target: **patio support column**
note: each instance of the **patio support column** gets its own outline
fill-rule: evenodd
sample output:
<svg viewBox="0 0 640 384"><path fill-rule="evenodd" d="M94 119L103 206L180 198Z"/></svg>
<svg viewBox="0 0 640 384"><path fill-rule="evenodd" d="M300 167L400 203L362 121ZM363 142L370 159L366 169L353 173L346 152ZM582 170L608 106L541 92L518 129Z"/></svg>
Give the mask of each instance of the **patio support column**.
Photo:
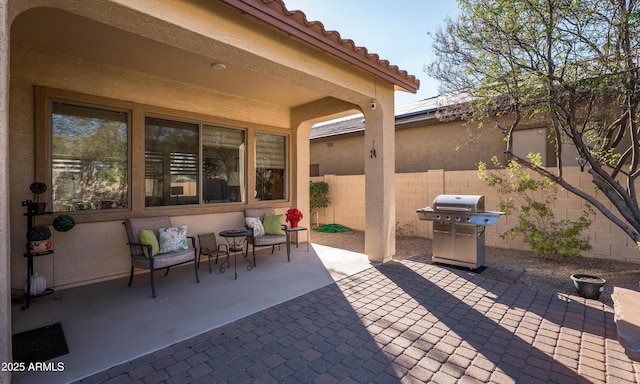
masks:
<svg viewBox="0 0 640 384"><path fill-rule="evenodd" d="M393 90L390 90L390 97L382 97L379 90L375 110L369 102L362 108L365 118L365 135L364 144L365 162L365 252L372 262L385 262L390 261L395 252L395 126L393 100Z"/></svg>
<svg viewBox="0 0 640 384"><path fill-rule="evenodd" d="M10 257L9 202L9 188L8 177L9 173L8 160L9 156L8 151L9 136L8 132L9 120L8 111L9 89L9 37L10 21L8 0L0 0L0 74L0 132L0 197L0 253L0 358L0 362L12 362L11 327L11 296ZM0 375L0 383L9 383L11 378L10 373L2 371Z"/></svg>
<svg viewBox="0 0 640 384"><path fill-rule="evenodd" d="M309 135L312 127L312 123L308 121L299 124L298 127L294 126L293 135L293 151L292 162L294 165L293 173L294 175L292 197L292 203L294 207L300 210L303 214L303 218L299 224L305 226L311 230L310 201L309 181L310 159L309 153L310 151L310 144Z"/></svg>
<svg viewBox="0 0 640 384"><path fill-rule="evenodd" d="M291 113L292 141L292 147L293 153L291 158L294 166L292 173L293 177L292 194L292 204L302 212L304 216L301 225L308 227L311 231L310 198L309 186L310 174L310 135L311 129L314 123L329 119L333 116L343 116L348 111L356 111L356 105L332 98L326 98L321 100L296 107L292 109Z"/></svg>

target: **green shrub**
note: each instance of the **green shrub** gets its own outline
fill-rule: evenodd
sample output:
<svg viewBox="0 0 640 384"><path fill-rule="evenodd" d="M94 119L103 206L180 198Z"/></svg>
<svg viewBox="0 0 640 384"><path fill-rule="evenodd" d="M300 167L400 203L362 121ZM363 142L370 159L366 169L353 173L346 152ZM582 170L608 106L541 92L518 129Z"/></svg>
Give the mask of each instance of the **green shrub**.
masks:
<svg viewBox="0 0 640 384"><path fill-rule="evenodd" d="M515 161L511 161L507 164L506 168L500 164L498 158L494 156L491 161L497 169L506 169L506 173L488 171L485 163L480 162L478 167L480 179L486 181L489 186L497 189L500 197L500 210L505 211L507 215L515 215L518 219L518 224L501 235L502 238L515 238L521 235L524 243L529 245L530 249L534 252L548 258L556 256L569 257L580 257L582 251L591 250L590 237L581 238L580 234L591 226L590 216L594 215L594 209L587 203L582 214L577 220L557 220L552 209L557 197L557 185L548 179L539 177L534 178ZM541 163L540 154L529 154L528 159L540 167Z"/></svg>
<svg viewBox="0 0 640 384"><path fill-rule="evenodd" d="M330 204L329 191L329 184L321 181L319 182L310 181L310 206L311 212L319 208L326 208Z"/></svg>

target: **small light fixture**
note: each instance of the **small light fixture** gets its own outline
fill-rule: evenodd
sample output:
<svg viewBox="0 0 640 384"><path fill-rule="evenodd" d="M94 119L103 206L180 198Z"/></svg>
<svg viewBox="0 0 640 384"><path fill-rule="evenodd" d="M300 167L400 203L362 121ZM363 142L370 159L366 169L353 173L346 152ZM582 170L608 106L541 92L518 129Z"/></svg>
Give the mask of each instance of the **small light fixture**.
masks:
<svg viewBox="0 0 640 384"><path fill-rule="evenodd" d="M213 69L218 70L222 70L226 69L226 65L221 63L212 63L211 66Z"/></svg>
<svg viewBox="0 0 640 384"><path fill-rule="evenodd" d="M371 100L370 104L370 108L373 110L375 110L377 106L377 101L375 98Z"/></svg>

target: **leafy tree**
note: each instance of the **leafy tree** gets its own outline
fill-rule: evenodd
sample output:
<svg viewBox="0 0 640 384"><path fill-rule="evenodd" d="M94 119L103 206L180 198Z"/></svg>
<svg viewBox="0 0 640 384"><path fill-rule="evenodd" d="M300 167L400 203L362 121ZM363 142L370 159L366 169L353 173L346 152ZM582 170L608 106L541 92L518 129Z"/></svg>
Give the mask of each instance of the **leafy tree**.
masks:
<svg viewBox="0 0 640 384"><path fill-rule="evenodd" d="M581 216L574 220L565 219L557 220L552 208L557 199L557 185L547 178L535 177L518 163L511 160L507 165L504 172L490 171L485 163L479 162L479 177L491 187L496 188L500 197L500 210L505 211L507 215L515 215L519 223L501 235L502 238L515 238L522 235L524 243L529 245L530 249L536 253L546 258L551 258L555 256L570 257L580 257L582 251L591 250L590 237L583 238L579 237L582 232L590 227L591 223L590 217L595 212L588 203ZM541 155L530 153L527 159L542 168ZM498 158L494 156L492 160L494 166L500 169L504 168L500 163Z"/></svg>
<svg viewBox="0 0 640 384"><path fill-rule="evenodd" d="M443 92L464 91L471 101L455 111L467 118L495 125L505 133L506 157L548 178L560 186L586 200L634 240L640 243L640 211L637 200L636 181L640 173L640 132L639 128L640 82L640 27L640 2L635 0L459 0L461 11L459 18L447 20L442 28L434 34L434 50L437 58L427 69L428 73L441 81ZM513 153L513 131L532 118L549 122L549 139L554 149L556 170L545 168ZM610 202L612 209L564 176L562 156L563 142L576 148L581 167L587 166L593 182Z"/></svg>
<svg viewBox="0 0 640 384"><path fill-rule="evenodd" d="M312 214L317 211L318 208L326 208L330 204L329 191L329 184L321 181L319 182L310 181L310 209Z"/></svg>
<svg viewBox="0 0 640 384"><path fill-rule="evenodd" d="M326 208L330 204L329 191L329 184L325 182L318 182L310 181L310 209L313 211L319 208Z"/></svg>

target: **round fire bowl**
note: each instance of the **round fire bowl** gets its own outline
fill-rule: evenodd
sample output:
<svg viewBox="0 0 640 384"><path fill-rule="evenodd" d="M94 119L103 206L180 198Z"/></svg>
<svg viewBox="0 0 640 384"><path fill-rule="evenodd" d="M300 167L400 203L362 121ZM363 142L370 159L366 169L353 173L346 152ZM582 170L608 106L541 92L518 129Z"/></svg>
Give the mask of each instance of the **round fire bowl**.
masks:
<svg viewBox="0 0 640 384"><path fill-rule="evenodd" d="M604 290L604 285L606 284L606 280L600 277L583 274L572 274L571 277L578 292L579 296L586 298L595 300L599 299L600 295Z"/></svg>

